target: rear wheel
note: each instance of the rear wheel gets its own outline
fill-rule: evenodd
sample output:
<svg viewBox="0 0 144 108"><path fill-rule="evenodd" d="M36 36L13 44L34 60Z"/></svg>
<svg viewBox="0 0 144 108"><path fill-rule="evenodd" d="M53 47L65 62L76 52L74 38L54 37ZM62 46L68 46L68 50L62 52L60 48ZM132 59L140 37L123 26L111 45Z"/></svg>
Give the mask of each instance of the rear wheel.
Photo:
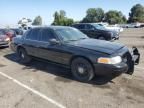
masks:
<svg viewBox="0 0 144 108"><path fill-rule="evenodd" d="M77 58L73 60L71 64L71 71L74 77L78 80L84 82L90 81L94 76L94 71L93 67L89 61L83 58Z"/></svg>
<svg viewBox="0 0 144 108"><path fill-rule="evenodd" d="M22 48L19 48L18 51L18 55L20 59L20 62L23 63L29 63L31 61L31 57L27 54L26 50Z"/></svg>

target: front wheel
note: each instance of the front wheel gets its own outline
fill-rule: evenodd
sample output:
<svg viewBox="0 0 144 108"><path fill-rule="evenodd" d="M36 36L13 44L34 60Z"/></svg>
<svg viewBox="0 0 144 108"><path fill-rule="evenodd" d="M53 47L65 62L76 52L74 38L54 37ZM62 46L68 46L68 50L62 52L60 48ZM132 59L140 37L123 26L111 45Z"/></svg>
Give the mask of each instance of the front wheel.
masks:
<svg viewBox="0 0 144 108"><path fill-rule="evenodd" d="M78 80L84 82L90 81L94 76L94 71L93 67L89 61L83 58L77 58L73 60L71 64L71 71L74 77Z"/></svg>
<svg viewBox="0 0 144 108"><path fill-rule="evenodd" d="M29 63L31 60L30 56L29 56L25 50L26 49L20 48L18 51L18 55L20 59L20 62L26 64L24 63Z"/></svg>
<svg viewBox="0 0 144 108"><path fill-rule="evenodd" d="M132 75L134 72L134 61L130 61L132 62L128 63L128 69L127 74Z"/></svg>

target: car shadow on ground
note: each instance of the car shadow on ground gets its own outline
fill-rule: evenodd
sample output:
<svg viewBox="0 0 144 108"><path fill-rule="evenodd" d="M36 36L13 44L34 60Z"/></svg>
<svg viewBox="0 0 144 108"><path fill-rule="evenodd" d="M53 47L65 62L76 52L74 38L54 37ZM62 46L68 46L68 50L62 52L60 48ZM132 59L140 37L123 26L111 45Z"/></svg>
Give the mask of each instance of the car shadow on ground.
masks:
<svg viewBox="0 0 144 108"><path fill-rule="evenodd" d="M4 57L13 62L19 63L20 64L25 66L21 69L26 70L31 70L32 72L36 72L40 70L40 71L48 73L53 74L58 77L55 78L55 80L60 81L67 83L69 82L76 81L72 76L71 71L70 73L70 69L60 65L49 62L36 60L34 59L28 64L22 64L19 62L19 58L18 58L17 54L14 53L6 55ZM97 85L102 85L106 84L110 82L111 83L113 83L112 80L113 79L116 77L112 75L108 76L96 76L93 80L88 82L88 84Z"/></svg>
<svg viewBox="0 0 144 108"><path fill-rule="evenodd" d="M8 46L0 46L0 50L2 50L6 48L8 48Z"/></svg>

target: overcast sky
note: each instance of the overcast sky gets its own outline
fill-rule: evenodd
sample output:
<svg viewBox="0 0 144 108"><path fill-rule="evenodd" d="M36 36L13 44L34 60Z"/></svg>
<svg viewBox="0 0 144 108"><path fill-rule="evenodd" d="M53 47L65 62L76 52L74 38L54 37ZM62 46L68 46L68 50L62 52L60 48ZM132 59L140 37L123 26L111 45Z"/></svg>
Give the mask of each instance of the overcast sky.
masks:
<svg viewBox="0 0 144 108"><path fill-rule="evenodd" d="M129 13L132 6L138 3L144 5L144 0L1 0L0 7L0 24L6 24L4 25L13 24L17 24L18 20L24 17L25 17L29 18L33 20L35 16L39 15L42 16L44 23L44 24L48 24L52 23L53 19L53 15L55 11L64 10L66 11L68 17L70 17L77 21L81 20L85 15L88 8L96 8L100 7L104 9L105 12L109 10L117 10L122 11L128 18L128 13Z"/></svg>

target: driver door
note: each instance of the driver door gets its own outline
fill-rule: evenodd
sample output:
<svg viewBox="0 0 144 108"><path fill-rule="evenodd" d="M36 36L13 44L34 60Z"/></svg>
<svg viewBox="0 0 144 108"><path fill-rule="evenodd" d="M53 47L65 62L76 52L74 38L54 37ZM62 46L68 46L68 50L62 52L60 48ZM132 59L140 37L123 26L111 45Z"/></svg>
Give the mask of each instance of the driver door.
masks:
<svg viewBox="0 0 144 108"><path fill-rule="evenodd" d="M40 58L41 58L55 62L61 63L62 59L61 61L61 45L57 44L54 45L50 44L49 40L52 39L57 39L57 38L53 32L53 31L47 28L43 29L42 28L41 35L39 43L39 51L38 49L39 53Z"/></svg>

